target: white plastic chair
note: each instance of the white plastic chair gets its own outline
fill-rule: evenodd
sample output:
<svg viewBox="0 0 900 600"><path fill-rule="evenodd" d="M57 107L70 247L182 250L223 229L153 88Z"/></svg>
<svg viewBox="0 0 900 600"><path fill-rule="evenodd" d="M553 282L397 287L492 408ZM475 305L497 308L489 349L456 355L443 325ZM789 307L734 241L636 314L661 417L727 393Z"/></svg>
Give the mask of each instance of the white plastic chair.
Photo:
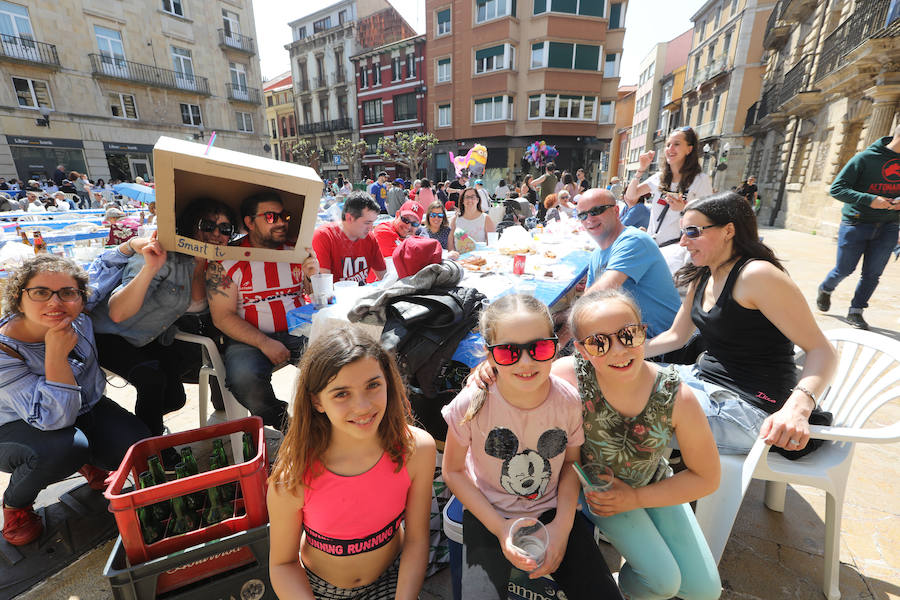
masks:
<svg viewBox="0 0 900 600"><path fill-rule="evenodd" d="M232 420L249 416L249 411L239 403L225 386L225 369L223 360L214 341L208 337L179 331L175 336L175 339L200 345L202 352L202 365L199 371L198 381L199 385L199 419L200 427L206 426L207 414L210 393L209 376L214 375L222 395L227 420Z"/></svg>
<svg viewBox="0 0 900 600"><path fill-rule="evenodd" d="M826 492L826 530L823 591L828 600L838 600L841 596L839 586L840 531L844 496L856 442L887 443L900 441L900 421L885 427L863 429L863 425L874 412L887 403L900 398L900 342L879 334L851 329L836 329L824 333L838 351L838 364L832 383L821 399L820 407L834 414L834 426L810 426L811 438L829 440L814 452L796 461L790 461L776 453L769 452L770 447L759 439L748 455L721 455L722 475L719 489L713 494L697 501L696 516L716 560L720 559L745 492L752 478L766 480L765 504L771 510L784 512L786 483L814 486Z"/></svg>

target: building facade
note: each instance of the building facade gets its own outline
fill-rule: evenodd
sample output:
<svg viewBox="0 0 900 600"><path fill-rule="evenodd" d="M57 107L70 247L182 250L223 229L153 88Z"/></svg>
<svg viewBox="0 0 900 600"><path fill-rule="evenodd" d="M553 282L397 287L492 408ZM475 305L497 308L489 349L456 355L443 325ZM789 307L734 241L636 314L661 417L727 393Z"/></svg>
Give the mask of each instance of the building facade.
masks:
<svg viewBox="0 0 900 600"><path fill-rule="evenodd" d="M351 57L384 44L415 36L415 32L386 0L342 0L290 23L293 42L286 46L290 56L295 106L298 122L298 137L309 141L321 150L320 175L326 178L349 175L350 166L336 163L331 150L339 137L358 139L358 120L355 116L360 108L356 92L358 84Z"/></svg>
<svg viewBox="0 0 900 600"><path fill-rule="evenodd" d="M651 149L655 150L657 158L662 156L668 134L677 127L681 126L681 114L680 110L687 60L691 46L693 34L693 30L688 30L667 43L665 58L659 81L660 91L658 103L653 106L657 113L657 126L652 136Z"/></svg>
<svg viewBox="0 0 900 600"><path fill-rule="evenodd" d="M275 159L290 162L295 162L292 152L292 148L297 141L297 121L295 110L291 72L287 71L264 83L263 91L267 132L269 137L270 156Z"/></svg>
<svg viewBox="0 0 900 600"><path fill-rule="evenodd" d="M514 0L426 0L426 55L429 66L426 127L440 139L433 164L435 179L453 177L448 153L464 154L477 142L488 148L486 185L490 190L501 178L512 182L533 168L522 160L526 146L541 139L559 150L556 161L560 168L573 170L584 166L592 183L601 178L601 164L608 160L610 144L615 132L615 111L627 2L597 0L537 0L517 5Z"/></svg>
<svg viewBox="0 0 900 600"><path fill-rule="evenodd" d="M833 0L829 2L801 2L780 0L767 21L764 39L766 51L763 85L759 99L745 112L745 133L753 137L746 175L756 175L762 204L761 221L825 235L837 235L842 203L830 197L829 188L840 170L852 156L885 135L891 135L900 118L900 3L883 0Z"/></svg>
<svg viewBox="0 0 900 600"><path fill-rule="evenodd" d="M351 57L356 75L358 107L359 137L367 143L367 153L363 160L363 175L371 177L384 169L391 177L416 178L419 174L409 173L407 167L386 162L377 154L378 142L383 137L389 137L398 132L425 132L425 35L420 35L384 45Z"/></svg>
<svg viewBox="0 0 900 600"><path fill-rule="evenodd" d="M161 135L204 141L216 130L216 145L262 156L265 144L259 63L254 38L255 28L251 0L222 0L216 3L193 0L62 0L53 3L34 0L0 1L0 159L0 174L6 177L45 179L60 165L88 174L91 179L153 178L152 147Z"/></svg>
<svg viewBox="0 0 900 600"><path fill-rule="evenodd" d="M634 114L632 118L632 126L628 151L625 166L626 176L630 179L633 173L637 171L639 166L638 158L640 154L652 149L654 134L657 128L658 110L661 86L660 82L666 54L666 43L657 43L640 63L640 73L635 94ZM657 168L655 160L648 171L652 173Z"/></svg>
<svg viewBox="0 0 900 600"><path fill-rule="evenodd" d="M775 2L771 0L709 0L691 17L694 27L692 47L688 59L682 104L683 124L693 127L698 135L704 171L712 177L714 190L726 190L739 185L749 155L750 139L743 133L746 111L759 97L764 69L762 61L764 35L767 21ZM807 4L815 0L800 0Z"/></svg>
<svg viewBox="0 0 900 600"><path fill-rule="evenodd" d="M625 162L629 146L632 120L634 113L635 92L638 86L632 85L619 87L617 94L614 137L610 145L610 156L605 174L595 185L599 187L604 187L609 184L615 175L621 179L625 177Z"/></svg>

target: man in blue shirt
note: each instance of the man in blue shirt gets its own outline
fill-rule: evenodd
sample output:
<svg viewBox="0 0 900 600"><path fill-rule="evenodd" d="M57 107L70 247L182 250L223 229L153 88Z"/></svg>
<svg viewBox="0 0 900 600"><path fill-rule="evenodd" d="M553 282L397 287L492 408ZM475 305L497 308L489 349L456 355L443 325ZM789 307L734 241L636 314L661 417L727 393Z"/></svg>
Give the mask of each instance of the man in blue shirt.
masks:
<svg viewBox="0 0 900 600"><path fill-rule="evenodd" d="M593 188L582 194L577 206L579 219L583 222L585 229L598 244L592 255L587 278L587 288L592 289L604 289L619 288L633 296L641 310L643 321L648 324L648 336L653 337L669 329L680 306L680 298L664 258L653 240L648 234L633 227L626 227L619 219L619 210L614 197L608 190Z"/></svg>
<svg viewBox="0 0 900 600"><path fill-rule="evenodd" d="M369 189L369 193L374 197L380 208L380 212L384 214L388 213L386 202L387 198L387 186L385 183L387 179L387 173L383 171L378 173L377 181L372 184Z"/></svg>

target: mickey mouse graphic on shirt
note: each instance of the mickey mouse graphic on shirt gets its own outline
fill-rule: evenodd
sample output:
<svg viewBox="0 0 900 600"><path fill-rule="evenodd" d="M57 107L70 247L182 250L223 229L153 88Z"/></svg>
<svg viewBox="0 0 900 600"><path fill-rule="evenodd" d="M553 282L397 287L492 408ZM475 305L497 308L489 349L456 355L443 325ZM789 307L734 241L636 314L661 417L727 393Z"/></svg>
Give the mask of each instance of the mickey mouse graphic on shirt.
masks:
<svg viewBox="0 0 900 600"><path fill-rule="evenodd" d="M509 493L532 500L537 500L542 496L550 480L551 474L550 459L565 451L567 444L567 436L564 430L556 428L545 431L539 438L536 451L528 448L518 453L519 439L510 429L496 426L487 436L485 442L485 453L503 461L500 479L501 486Z"/></svg>

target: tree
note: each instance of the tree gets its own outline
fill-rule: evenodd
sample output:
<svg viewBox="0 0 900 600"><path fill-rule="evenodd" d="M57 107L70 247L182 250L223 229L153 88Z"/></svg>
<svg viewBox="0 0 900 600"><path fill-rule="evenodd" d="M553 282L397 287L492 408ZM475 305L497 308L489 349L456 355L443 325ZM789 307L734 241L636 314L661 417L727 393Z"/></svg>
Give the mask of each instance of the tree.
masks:
<svg viewBox="0 0 900 600"><path fill-rule="evenodd" d="M380 138L378 145L378 152L383 160L406 166L412 177L417 177L423 170L432 157L434 148L438 142L438 138L431 133L412 132L414 133L400 132L395 134L392 138Z"/></svg>
<svg viewBox="0 0 900 600"><path fill-rule="evenodd" d="M292 148L292 153L295 159L300 163L310 167L318 172L323 152L321 148L315 145L314 142L308 139L300 139Z"/></svg>
<svg viewBox="0 0 900 600"><path fill-rule="evenodd" d="M355 142L348 138L342 137L337 139L332 149L333 154L340 156L343 162L349 166L351 181L357 181L361 178L360 171L361 161L366 152L367 146L365 141L361 140Z"/></svg>

